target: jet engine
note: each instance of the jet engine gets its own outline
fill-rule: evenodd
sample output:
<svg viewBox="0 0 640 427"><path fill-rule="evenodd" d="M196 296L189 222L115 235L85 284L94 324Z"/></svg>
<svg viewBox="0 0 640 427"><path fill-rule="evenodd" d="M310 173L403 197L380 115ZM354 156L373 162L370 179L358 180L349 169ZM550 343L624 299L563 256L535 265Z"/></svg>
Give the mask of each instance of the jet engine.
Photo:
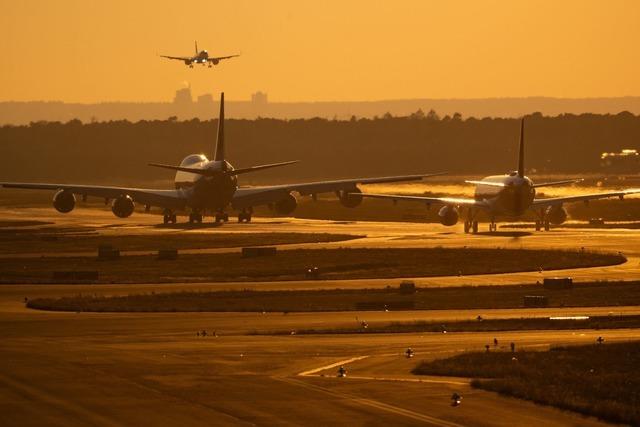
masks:
<svg viewBox="0 0 640 427"><path fill-rule="evenodd" d="M444 206L439 210L438 215L440 219L441 224L447 226L451 226L455 225L458 221L459 217L459 213L458 209L452 206Z"/></svg>
<svg viewBox="0 0 640 427"><path fill-rule="evenodd" d="M130 216L134 211L135 206L133 200L130 196L126 195L121 195L113 200L112 205L112 211L114 215L120 218L125 218Z"/></svg>
<svg viewBox="0 0 640 427"><path fill-rule="evenodd" d="M288 215L292 213L296 209L297 205L297 198L290 193L282 199L276 202L274 206L276 212L281 215Z"/></svg>
<svg viewBox="0 0 640 427"><path fill-rule="evenodd" d="M186 60L184 61L185 65L191 65L192 63L192 61L190 60Z"/></svg>
<svg viewBox="0 0 640 427"><path fill-rule="evenodd" d="M362 203L363 197L361 194L363 192L358 188L356 187L350 190L345 190L338 192L338 197L342 205L348 208L354 208L358 206Z"/></svg>
<svg viewBox="0 0 640 427"><path fill-rule="evenodd" d="M213 65L217 65L219 62L219 60L217 59L211 59L212 60L210 60L212 64L213 62Z"/></svg>
<svg viewBox="0 0 640 427"><path fill-rule="evenodd" d="M547 209L546 215L550 223L555 225L559 225L565 222L568 216L567 212L565 208L561 206L554 206Z"/></svg>
<svg viewBox="0 0 640 427"><path fill-rule="evenodd" d="M53 205L56 210L61 213L69 213L74 209L76 200L74 195L71 191L65 190L59 190L54 196L53 201Z"/></svg>

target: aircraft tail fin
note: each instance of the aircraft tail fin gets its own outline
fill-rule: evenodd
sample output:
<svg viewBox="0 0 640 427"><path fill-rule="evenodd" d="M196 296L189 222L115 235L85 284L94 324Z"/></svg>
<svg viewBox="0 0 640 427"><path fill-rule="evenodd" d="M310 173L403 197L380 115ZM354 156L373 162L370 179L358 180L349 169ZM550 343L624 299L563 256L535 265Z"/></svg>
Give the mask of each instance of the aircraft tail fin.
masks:
<svg viewBox="0 0 640 427"><path fill-rule="evenodd" d="M519 177L525 177L525 170L524 161L525 157L524 148L524 118L522 118L521 123L520 135L519 152L519 157L517 173Z"/></svg>
<svg viewBox="0 0 640 427"><path fill-rule="evenodd" d="M195 41L195 55L197 56L199 52L198 51L197 41Z"/></svg>
<svg viewBox="0 0 640 427"><path fill-rule="evenodd" d="M218 125L216 145L214 154L213 159L215 161L221 161L225 160L225 155L224 132L224 92L222 92L220 98L220 108Z"/></svg>

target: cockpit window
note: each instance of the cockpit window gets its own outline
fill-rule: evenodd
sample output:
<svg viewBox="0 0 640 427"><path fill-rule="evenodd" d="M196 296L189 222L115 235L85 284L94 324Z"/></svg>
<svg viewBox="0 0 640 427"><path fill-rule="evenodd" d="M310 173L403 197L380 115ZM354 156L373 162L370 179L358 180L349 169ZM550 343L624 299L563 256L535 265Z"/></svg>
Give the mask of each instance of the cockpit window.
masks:
<svg viewBox="0 0 640 427"><path fill-rule="evenodd" d="M181 163L181 167L182 166L190 165L208 160L207 157L201 154L195 154L187 156Z"/></svg>

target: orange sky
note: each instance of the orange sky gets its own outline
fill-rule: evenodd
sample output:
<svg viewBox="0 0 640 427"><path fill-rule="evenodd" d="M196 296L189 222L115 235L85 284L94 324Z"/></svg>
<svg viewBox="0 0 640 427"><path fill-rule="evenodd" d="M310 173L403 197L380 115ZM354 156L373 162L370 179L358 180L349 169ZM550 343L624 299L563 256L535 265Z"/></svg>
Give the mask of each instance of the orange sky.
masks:
<svg viewBox="0 0 640 427"><path fill-rule="evenodd" d="M55 0L4 1L0 10L0 100L61 100L71 102L122 101L164 101L172 99L174 90L189 81L195 94L225 90L229 99L247 99L257 90L267 91L272 101L363 100L411 98L462 98L530 96L583 97L640 95L640 1L543 1L443 1L409 0L325 1L283 0L279 1ZM212 70L202 67L190 69L183 64L157 58L158 53L181 55L192 53L194 39L212 54L243 53Z"/></svg>

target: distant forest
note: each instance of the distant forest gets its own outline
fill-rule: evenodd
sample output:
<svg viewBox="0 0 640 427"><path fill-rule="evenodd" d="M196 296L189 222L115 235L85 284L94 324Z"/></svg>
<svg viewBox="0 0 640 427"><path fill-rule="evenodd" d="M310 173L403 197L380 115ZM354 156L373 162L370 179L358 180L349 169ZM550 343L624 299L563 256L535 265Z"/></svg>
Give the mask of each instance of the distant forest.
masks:
<svg viewBox="0 0 640 427"><path fill-rule="evenodd" d="M447 171L452 173L480 175L506 172L516 167L520 120L496 118L464 118L459 115L440 117L434 112L418 112L404 117L394 117L389 114L379 118L342 120L310 119L291 120L269 119L246 120L228 119L225 123L228 159L235 167L298 159L300 164L244 176L240 182L249 183ZM118 121L86 123L76 120L65 122L34 122L29 125L0 127L0 180L13 180L132 184L173 178L170 171L147 167L148 162L177 164L189 153L211 153L216 139L217 120L202 121L197 119L186 121L171 118L161 121ZM530 174L600 172L600 153L628 148L640 149L640 118L627 111L615 115L571 114L548 117L538 113L526 116L525 133L527 160L526 166Z"/></svg>

